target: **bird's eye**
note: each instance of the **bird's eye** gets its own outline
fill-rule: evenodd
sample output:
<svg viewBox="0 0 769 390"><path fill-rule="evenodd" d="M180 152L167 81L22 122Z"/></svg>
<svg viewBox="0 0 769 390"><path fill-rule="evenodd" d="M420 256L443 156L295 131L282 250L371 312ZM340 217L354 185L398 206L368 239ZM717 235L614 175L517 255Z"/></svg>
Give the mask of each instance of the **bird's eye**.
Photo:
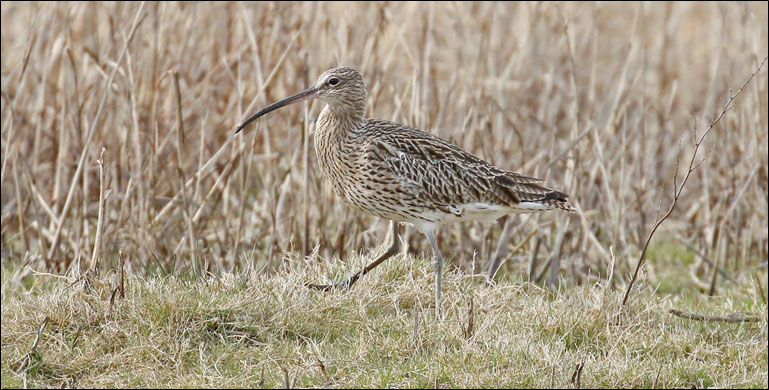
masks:
<svg viewBox="0 0 769 390"><path fill-rule="evenodd" d="M335 85L339 84L339 79L335 77L333 77L329 79L328 84L332 86L337 86Z"/></svg>

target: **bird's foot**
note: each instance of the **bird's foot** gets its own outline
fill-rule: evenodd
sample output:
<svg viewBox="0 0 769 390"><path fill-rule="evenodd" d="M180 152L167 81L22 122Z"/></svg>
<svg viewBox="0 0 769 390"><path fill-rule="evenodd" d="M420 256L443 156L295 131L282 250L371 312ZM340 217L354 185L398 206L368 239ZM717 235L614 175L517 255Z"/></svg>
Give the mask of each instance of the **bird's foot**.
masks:
<svg viewBox="0 0 769 390"><path fill-rule="evenodd" d="M337 282L330 284L321 284L305 283L305 286L308 288L314 289L322 291L328 291L334 289L342 290L343 289L349 289L352 284L349 279L341 282Z"/></svg>

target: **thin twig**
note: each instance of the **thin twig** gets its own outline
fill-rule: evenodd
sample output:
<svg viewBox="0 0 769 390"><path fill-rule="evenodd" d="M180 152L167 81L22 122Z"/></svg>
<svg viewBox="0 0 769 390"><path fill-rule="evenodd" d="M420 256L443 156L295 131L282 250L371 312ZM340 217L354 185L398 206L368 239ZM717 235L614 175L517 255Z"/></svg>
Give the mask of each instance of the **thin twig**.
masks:
<svg viewBox="0 0 769 390"><path fill-rule="evenodd" d="M28 353L24 355L21 359L22 361L19 370L22 371L29 369L32 362L32 356L36 351L41 340L41 336L47 325L49 321L49 317L46 317L43 322L38 328L35 339ZM16 361L17 365L20 361Z"/></svg>
<svg viewBox="0 0 769 390"><path fill-rule="evenodd" d="M768 59L766 56L757 69L745 82L736 93L732 94L722 110L711 122L708 127L695 143L694 151L691 158L687 172L678 187L674 187L674 198L667 212L660 218L658 218L647 238L640 256L632 278L627 287L623 298L622 305L624 306L628 300L629 294L636 279L641 266L643 265L648 247L654 234L662 223L671 215L684 188L691 174L699 165L695 166L696 156L701 145L705 138L726 113L733 108L732 104L735 98L741 94L744 89L761 70ZM676 166L676 176L678 172L678 163ZM674 178L674 183L676 183L676 178ZM680 160L680 151L678 157Z"/></svg>
<svg viewBox="0 0 769 390"><path fill-rule="evenodd" d="M120 270L119 285L118 285L120 297L121 299L125 298L125 293L124 272L124 255L122 251L119 251Z"/></svg>
<svg viewBox="0 0 769 390"><path fill-rule="evenodd" d="M474 299L473 295L470 295L470 299L468 312L467 319L467 326L464 330L464 335L466 339L470 339L472 337L474 330Z"/></svg>
<svg viewBox="0 0 769 390"><path fill-rule="evenodd" d="M576 389L580 389L581 387L581 377L584 366L584 360L585 360L584 356L583 356L580 362L576 364L575 370L573 374L571 379L571 383L574 384Z"/></svg>
<svg viewBox="0 0 769 390"><path fill-rule="evenodd" d="M653 383L652 388L654 389L658 388L658 385L661 372L663 365L660 365L659 367Z"/></svg>
<svg viewBox="0 0 769 390"><path fill-rule="evenodd" d="M699 314L682 312L682 311L674 309L670 309L669 312L674 315L680 317L699 321L720 322L735 323L756 322L761 321L761 317L752 316L742 313L732 313L726 316L711 316Z"/></svg>

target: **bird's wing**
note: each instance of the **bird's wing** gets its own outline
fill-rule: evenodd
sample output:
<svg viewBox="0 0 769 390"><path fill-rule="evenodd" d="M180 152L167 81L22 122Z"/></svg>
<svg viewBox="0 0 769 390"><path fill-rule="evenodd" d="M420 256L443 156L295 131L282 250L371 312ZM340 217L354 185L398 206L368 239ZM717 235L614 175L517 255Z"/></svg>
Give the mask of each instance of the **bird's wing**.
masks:
<svg viewBox="0 0 769 390"><path fill-rule="evenodd" d="M383 170L399 183L402 189L424 201L454 209L458 206L473 203L486 203L514 207L523 202L535 202L541 200L566 200L566 195L541 185L542 180L522 175L496 167L463 150L456 145L418 129L383 121L372 127L382 130L381 134L374 134L367 146L366 158L377 161ZM388 125L399 126L397 131L387 131Z"/></svg>

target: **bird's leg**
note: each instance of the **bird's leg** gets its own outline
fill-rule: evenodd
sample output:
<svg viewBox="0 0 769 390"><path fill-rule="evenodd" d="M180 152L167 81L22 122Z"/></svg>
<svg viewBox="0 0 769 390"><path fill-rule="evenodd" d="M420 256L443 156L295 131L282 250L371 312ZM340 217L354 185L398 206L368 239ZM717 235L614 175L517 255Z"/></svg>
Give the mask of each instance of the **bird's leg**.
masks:
<svg viewBox="0 0 769 390"><path fill-rule="evenodd" d="M425 233L432 247L434 253L435 259L436 281L435 297L436 307L436 314L438 318L440 318L441 296L442 265L443 258L439 249L437 243L435 236L434 231L430 231Z"/></svg>
<svg viewBox="0 0 769 390"><path fill-rule="evenodd" d="M338 283L323 285L307 283L307 287L325 291L327 291L333 288L349 288L361 277L389 258L398 253L400 249L399 229L398 222L394 221L391 221L390 228L392 239L392 243L385 253L379 256L372 262L367 265L362 269L343 281Z"/></svg>

